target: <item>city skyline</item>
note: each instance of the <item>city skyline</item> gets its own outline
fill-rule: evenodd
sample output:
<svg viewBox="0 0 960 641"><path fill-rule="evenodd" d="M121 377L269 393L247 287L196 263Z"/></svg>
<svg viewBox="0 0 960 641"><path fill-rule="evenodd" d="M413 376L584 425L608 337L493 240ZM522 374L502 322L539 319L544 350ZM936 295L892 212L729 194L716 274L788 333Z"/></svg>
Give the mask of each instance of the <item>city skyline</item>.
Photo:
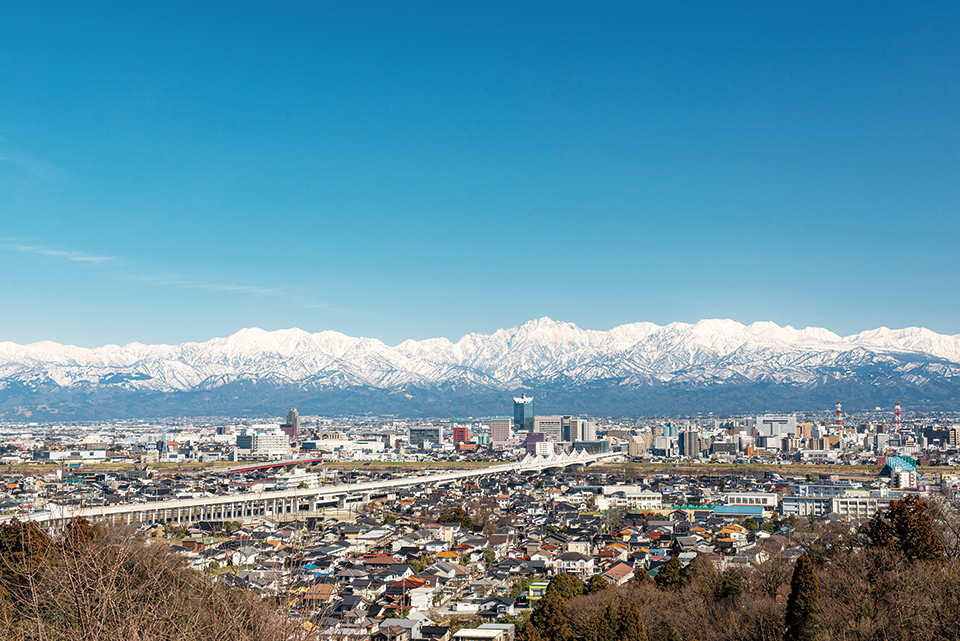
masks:
<svg viewBox="0 0 960 641"><path fill-rule="evenodd" d="M548 315L601 331L637 320L664 324L714 318L828 329L843 336L878 327L925 327L947 336L960 333L960 281L952 263L960 230L960 122L957 118L960 8L953 4L848 6L823 3L799 8L754 4L584 7L573 4L366 6L190 4L89 6L34 3L9 7L0 28L3 96L0 100L0 269L4 274L0 340L23 344L47 340L79 346L200 342L247 327L331 330L397 344L400 340L485 333Z"/></svg>

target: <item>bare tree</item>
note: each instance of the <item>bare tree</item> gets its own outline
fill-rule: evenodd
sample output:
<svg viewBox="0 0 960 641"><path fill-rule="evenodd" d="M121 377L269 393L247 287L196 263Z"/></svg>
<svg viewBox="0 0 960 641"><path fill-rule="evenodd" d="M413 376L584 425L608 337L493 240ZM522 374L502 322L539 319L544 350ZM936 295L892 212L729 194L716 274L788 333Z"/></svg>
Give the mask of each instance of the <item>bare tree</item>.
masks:
<svg viewBox="0 0 960 641"><path fill-rule="evenodd" d="M171 553L165 545L145 543L129 531L90 527L84 522L75 522L57 539L32 531L35 526L17 523L3 527L0 533L0 595L4 638L19 641L57 639L168 641L207 640L278 641L289 638L293 631L270 604L253 595L213 584L208 577L187 568L183 559Z"/></svg>

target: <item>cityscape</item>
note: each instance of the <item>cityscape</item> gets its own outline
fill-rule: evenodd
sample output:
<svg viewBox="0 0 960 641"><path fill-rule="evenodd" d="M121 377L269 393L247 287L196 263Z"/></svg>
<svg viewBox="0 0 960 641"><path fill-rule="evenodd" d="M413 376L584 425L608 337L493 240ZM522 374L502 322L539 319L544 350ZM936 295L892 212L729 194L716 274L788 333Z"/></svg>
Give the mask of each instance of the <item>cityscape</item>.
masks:
<svg viewBox="0 0 960 641"><path fill-rule="evenodd" d="M848 415L840 403L816 416L788 414L712 418L692 417L619 419L539 414L534 395L504 398L504 417L415 421L392 418L301 416L295 407L277 419L251 423L225 419L2 424L0 523L35 523L55 533L78 519L103 527L126 528L147 541L165 545L192 570L276 605L278 614L303 637L327 640L399 639L479 639L506 641L527 627L556 577L574 576L588 591L661 583L672 562L683 570L696 560L707 559L719 576L753 576L809 553L811 543L878 518L909 497L921 497L942 508L947 523L960 489L960 414L919 415L900 406Z"/></svg>
<svg viewBox="0 0 960 641"><path fill-rule="evenodd" d="M952 641L960 639L960 142L960 3L555 3L551 2L239 2L85 3L39 0L4 4L0 26L0 624L0 641Z"/></svg>

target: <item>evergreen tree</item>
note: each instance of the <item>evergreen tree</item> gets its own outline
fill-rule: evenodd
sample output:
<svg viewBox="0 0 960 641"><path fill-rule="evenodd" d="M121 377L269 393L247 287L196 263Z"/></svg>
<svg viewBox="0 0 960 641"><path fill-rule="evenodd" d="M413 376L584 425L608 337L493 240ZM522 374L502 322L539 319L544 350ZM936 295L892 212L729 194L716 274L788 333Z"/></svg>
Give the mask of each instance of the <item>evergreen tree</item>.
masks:
<svg viewBox="0 0 960 641"><path fill-rule="evenodd" d="M460 524L463 528L468 529L472 527L472 520L468 512L459 504L452 512L445 514L441 517L444 522L455 522Z"/></svg>
<svg viewBox="0 0 960 641"><path fill-rule="evenodd" d="M682 565L677 557L671 557L667 562L659 567L658 573L655 579L656 585L662 590L673 590L681 588L681 575Z"/></svg>
<svg viewBox="0 0 960 641"><path fill-rule="evenodd" d="M797 562L791 583L791 590L787 605L785 622L786 626L784 641L816 641L817 635L819 614L822 608L821 598L817 579L814 569L813 563L807 554L802 554Z"/></svg>
<svg viewBox="0 0 960 641"><path fill-rule="evenodd" d="M549 583L544 595L556 595L560 600L561 604L571 599L582 595L585 587L584 583L577 577L568 573L561 573L554 576Z"/></svg>
<svg viewBox="0 0 960 641"><path fill-rule="evenodd" d="M712 561L706 555L698 553L681 571L681 578L683 585L688 585L695 582L702 581L707 582L710 586L715 586L719 578L719 575Z"/></svg>
<svg viewBox="0 0 960 641"><path fill-rule="evenodd" d="M619 618L617 632L617 637L618 641L648 641L637 604L634 602L626 602L620 604L619 613Z"/></svg>
<svg viewBox="0 0 960 641"><path fill-rule="evenodd" d="M736 599L742 596L743 591L741 577L735 570L729 570L724 573L717 591L717 599Z"/></svg>
<svg viewBox="0 0 960 641"><path fill-rule="evenodd" d="M585 587L584 594L591 594L605 590L610 585L600 574L593 574Z"/></svg>
<svg viewBox="0 0 960 641"><path fill-rule="evenodd" d="M81 549L89 544L94 538L96 534L95 528L85 518L74 518L69 523L65 529L60 542L67 548L72 550Z"/></svg>
<svg viewBox="0 0 960 641"><path fill-rule="evenodd" d="M616 598L609 601L605 609L599 612L597 618L597 637L598 641L618 641L619 612Z"/></svg>
<svg viewBox="0 0 960 641"><path fill-rule="evenodd" d="M860 530L868 546L901 551L910 561L925 560L938 560L944 558L944 547L934 528L933 522L922 499L915 495L911 495L890 504L887 509L879 512Z"/></svg>
<svg viewBox="0 0 960 641"><path fill-rule="evenodd" d="M676 628L670 626L670 629L665 641L683 641L683 637Z"/></svg>
<svg viewBox="0 0 960 641"><path fill-rule="evenodd" d="M635 569L635 575L633 580L636 585L655 585L654 581L647 570L643 567L638 565Z"/></svg>
<svg viewBox="0 0 960 641"><path fill-rule="evenodd" d="M523 627L518 637L519 641L541 641L541 638L535 626L528 622Z"/></svg>
<svg viewBox="0 0 960 641"><path fill-rule="evenodd" d="M541 637L546 626L546 617L544 614L544 610L546 606L546 599L545 597L538 600L535 605L528 620L528 624L536 628Z"/></svg>
<svg viewBox="0 0 960 641"><path fill-rule="evenodd" d="M594 611L593 615L582 621L579 629L575 632L577 641L601 641L601 629L603 626L604 611L601 609Z"/></svg>
<svg viewBox="0 0 960 641"><path fill-rule="evenodd" d="M572 629L566 617L561 599L555 594L547 594L539 601L532 614L529 623L535 626L542 641L572 641L573 637Z"/></svg>

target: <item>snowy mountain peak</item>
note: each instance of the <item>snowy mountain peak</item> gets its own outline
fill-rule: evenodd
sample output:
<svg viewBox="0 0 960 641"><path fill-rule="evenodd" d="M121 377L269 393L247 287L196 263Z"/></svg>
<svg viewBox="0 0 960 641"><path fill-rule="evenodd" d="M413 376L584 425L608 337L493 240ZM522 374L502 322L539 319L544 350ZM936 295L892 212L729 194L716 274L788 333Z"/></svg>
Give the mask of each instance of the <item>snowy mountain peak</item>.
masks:
<svg viewBox="0 0 960 641"><path fill-rule="evenodd" d="M109 345L93 349L61 345L47 341L24 346L0 342L0 390L46 381L63 389L78 385L148 392L184 392L215 389L244 380L315 390L445 388L513 390L526 386L553 385L567 389L609 381L627 390L649 385L780 385L812 387L865 367L870 385L921 385L936 378L943 389L954 389L960 381L960 336L941 335L923 328L875 329L843 338L823 328L797 329L764 321L746 325L726 318L661 326L647 322L624 324L605 331L583 329L574 324L544 317L488 334L466 334L454 343L446 338L404 341L393 348L376 339L353 337L331 330L312 334L296 328L273 331L247 327L227 337L178 345Z"/></svg>

